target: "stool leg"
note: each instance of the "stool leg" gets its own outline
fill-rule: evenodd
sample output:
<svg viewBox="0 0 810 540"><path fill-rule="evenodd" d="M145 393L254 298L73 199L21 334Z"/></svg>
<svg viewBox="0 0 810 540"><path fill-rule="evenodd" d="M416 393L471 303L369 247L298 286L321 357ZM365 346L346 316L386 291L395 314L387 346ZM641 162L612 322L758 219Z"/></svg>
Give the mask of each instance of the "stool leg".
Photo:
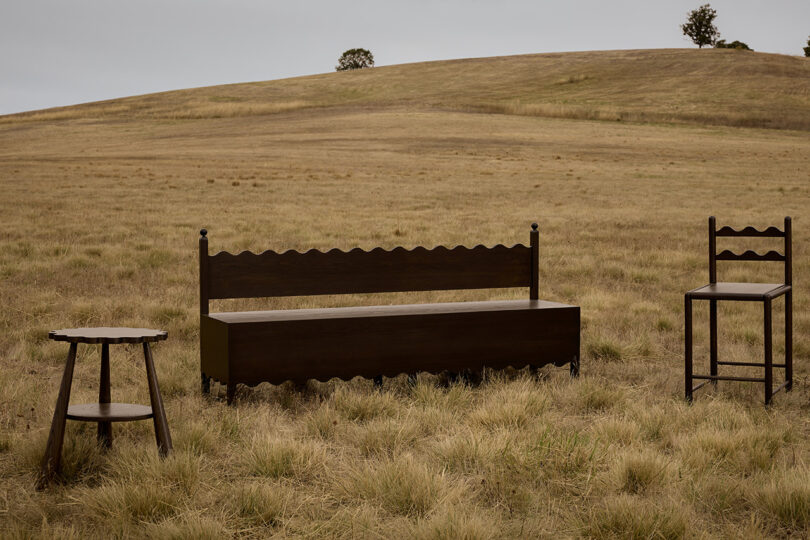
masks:
<svg viewBox="0 0 810 540"><path fill-rule="evenodd" d="M771 299L766 298L764 302L764 344L765 392L765 404L769 405L771 401L773 389L772 372L772 306Z"/></svg>
<svg viewBox="0 0 810 540"><path fill-rule="evenodd" d="M99 401L100 404L110 403L111 399L109 344L103 342L101 353L101 367L100 378ZM98 422L98 430L97 439L102 446L109 448L112 446L112 422Z"/></svg>
<svg viewBox="0 0 810 540"><path fill-rule="evenodd" d="M717 321L717 300L710 300L710 375L714 376L718 376L718 344ZM717 385L717 379L712 380L712 385L716 387Z"/></svg>
<svg viewBox="0 0 810 540"><path fill-rule="evenodd" d="M684 311L685 317L684 335L685 347L685 397L687 401L691 402L693 397L692 394L692 376L693 372L692 359L692 304L690 296L686 294Z"/></svg>
<svg viewBox="0 0 810 540"><path fill-rule="evenodd" d="M161 456L166 456L172 449L172 443L164 408L159 388L150 347L148 342L144 342L143 347L144 351L149 391L157 443Z"/></svg>
<svg viewBox="0 0 810 540"><path fill-rule="evenodd" d="M37 489L44 489L53 477L60 470L60 465L67 411L69 402L77 347L77 343L71 343L64 370L59 393L56 404L45 452L41 464L40 475L37 482Z"/></svg>
<svg viewBox="0 0 810 540"><path fill-rule="evenodd" d="M792 348L792 290L785 295L785 381L787 382L786 391L790 391L792 388L793 379Z"/></svg>

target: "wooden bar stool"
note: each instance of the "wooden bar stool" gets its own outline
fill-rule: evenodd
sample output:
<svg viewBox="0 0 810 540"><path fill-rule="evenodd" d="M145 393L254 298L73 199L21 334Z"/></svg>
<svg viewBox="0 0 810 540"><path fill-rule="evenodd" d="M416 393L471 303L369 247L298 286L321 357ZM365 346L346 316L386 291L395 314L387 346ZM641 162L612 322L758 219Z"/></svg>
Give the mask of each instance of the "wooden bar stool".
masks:
<svg viewBox="0 0 810 540"><path fill-rule="evenodd" d="M685 296L685 392L687 400L692 401L693 392L709 382L715 385L718 380L742 381L764 383L766 406L770 403L773 395L783 389L790 391L793 383L792 356L792 282L791 217L785 217L783 231L773 226L761 231L749 226L739 230L726 226L716 230L715 216L709 217L709 264L710 284L687 292ZM742 301L762 301L764 306L764 362L758 363L723 361L718 360L717 333L717 300ZM784 263L784 283L777 284L759 283L738 283L716 282L716 261L775 261ZM692 347L692 300L710 300L710 375L693 374ZM784 238L784 254L773 251L761 254L748 250L741 254L726 250L716 253L716 237L765 237ZM785 295L785 362L778 364L773 364L772 329L772 300ZM718 376L719 365L764 367L764 378ZM773 367L785 369L785 381L773 390ZM693 388L693 379L704 380Z"/></svg>
<svg viewBox="0 0 810 540"><path fill-rule="evenodd" d="M107 448L112 445L112 422L153 419L158 448L161 456L165 456L172 450L172 443L149 343L165 340L168 332L139 328L79 328L50 331L49 339L69 342L70 346L46 448L37 485L38 490L44 488L59 470L66 420L98 422L98 441ZM151 406L119 403L111 403L109 351L109 345L120 343L143 343L146 372ZM75 360L78 343L102 344L99 401L94 403L69 406L69 401Z"/></svg>

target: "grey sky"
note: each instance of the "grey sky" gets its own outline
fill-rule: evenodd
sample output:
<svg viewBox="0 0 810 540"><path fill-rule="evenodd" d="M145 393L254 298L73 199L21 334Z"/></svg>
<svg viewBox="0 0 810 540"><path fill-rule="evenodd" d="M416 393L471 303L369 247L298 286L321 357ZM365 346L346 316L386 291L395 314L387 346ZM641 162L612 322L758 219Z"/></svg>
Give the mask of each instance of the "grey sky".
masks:
<svg viewBox="0 0 810 540"><path fill-rule="evenodd" d="M678 28L688 13L706 0L573 0L569 1L521 0L352 1L320 0L292 2L261 0L1 0L0 11L0 114L183 88L281 78L332 71L342 50L360 46L372 50L378 65L456 58L582 50L694 47ZM718 12L717 25L723 39L744 41L757 51L800 55L810 33L810 0L717 0L710 3Z"/></svg>

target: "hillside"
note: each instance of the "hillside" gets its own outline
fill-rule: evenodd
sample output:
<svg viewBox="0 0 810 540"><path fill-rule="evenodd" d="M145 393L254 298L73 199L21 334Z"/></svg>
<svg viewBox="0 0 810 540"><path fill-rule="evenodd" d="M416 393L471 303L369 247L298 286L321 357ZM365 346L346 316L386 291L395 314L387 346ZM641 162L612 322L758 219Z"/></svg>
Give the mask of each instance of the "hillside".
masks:
<svg viewBox="0 0 810 540"><path fill-rule="evenodd" d="M0 124L34 119L47 120L108 117L175 119L215 118L259 115L318 107L402 107L609 120L670 122L796 129L810 129L810 61L797 57L722 49L675 49L557 53L430 62L381 67L370 70L316 75L289 79L182 90L0 117Z"/></svg>

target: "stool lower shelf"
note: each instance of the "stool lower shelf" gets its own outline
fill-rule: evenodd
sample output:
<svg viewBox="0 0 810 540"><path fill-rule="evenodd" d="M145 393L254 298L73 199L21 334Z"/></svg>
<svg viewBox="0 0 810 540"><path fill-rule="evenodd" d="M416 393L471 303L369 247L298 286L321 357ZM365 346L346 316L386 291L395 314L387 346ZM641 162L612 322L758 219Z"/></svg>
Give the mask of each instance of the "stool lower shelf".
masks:
<svg viewBox="0 0 810 540"><path fill-rule="evenodd" d="M68 406L66 418L71 420L93 422L116 422L142 420L154 417L152 407L138 404L116 403L89 403Z"/></svg>

